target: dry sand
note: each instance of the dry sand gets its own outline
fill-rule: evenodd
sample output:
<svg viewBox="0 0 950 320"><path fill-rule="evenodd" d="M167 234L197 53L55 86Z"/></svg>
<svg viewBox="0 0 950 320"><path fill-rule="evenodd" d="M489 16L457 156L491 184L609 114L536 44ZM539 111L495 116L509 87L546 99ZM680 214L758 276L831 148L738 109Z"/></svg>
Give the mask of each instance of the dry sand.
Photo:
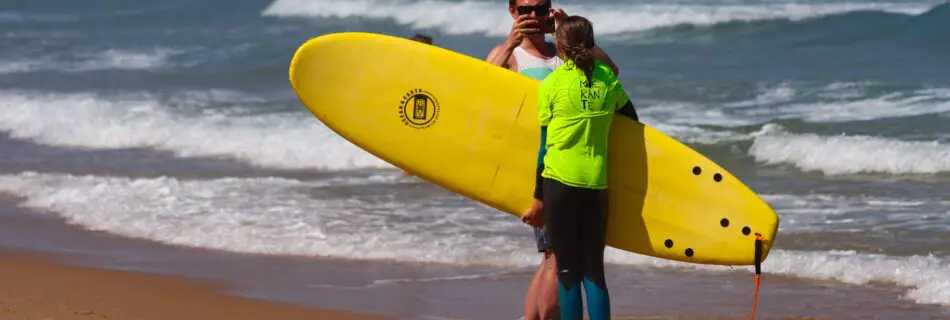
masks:
<svg viewBox="0 0 950 320"><path fill-rule="evenodd" d="M128 271L121 271L57 264L38 254L0 251L0 320L105 319L139 320L198 319L206 320L217 319L239 320L244 319L279 319L283 320L302 319L382 319L373 316L325 310L314 310L272 302L221 294L223 287L187 279Z"/></svg>

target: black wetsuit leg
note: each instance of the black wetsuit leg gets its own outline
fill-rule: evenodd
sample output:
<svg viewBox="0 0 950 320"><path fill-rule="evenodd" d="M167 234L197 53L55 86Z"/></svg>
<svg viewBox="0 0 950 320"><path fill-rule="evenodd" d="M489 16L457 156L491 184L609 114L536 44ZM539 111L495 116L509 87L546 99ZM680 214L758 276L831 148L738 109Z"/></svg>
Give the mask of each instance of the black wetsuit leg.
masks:
<svg viewBox="0 0 950 320"><path fill-rule="evenodd" d="M603 271L603 254L605 246L607 214L607 205L606 190L596 190L569 186L552 179L544 178L544 212L549 235L557 263L561 314L566 319L580 319L582 310L580 290L582 282L589 301L588 310L591 319L600 319L605 316L609 317L609 299Z"/></svg>

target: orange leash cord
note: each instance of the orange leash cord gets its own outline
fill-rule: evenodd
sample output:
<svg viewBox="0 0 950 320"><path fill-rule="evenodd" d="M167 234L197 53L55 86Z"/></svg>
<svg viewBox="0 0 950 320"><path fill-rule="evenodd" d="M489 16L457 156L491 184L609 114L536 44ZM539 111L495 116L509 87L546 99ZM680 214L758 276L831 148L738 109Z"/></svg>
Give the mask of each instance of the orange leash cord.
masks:
<svg viewBox="0 0 950 320"><path fill-rule="evenodd" d="M761 270L762 243L763 238L761 234L757 233L755 235L755 254L754 258L755 268L755 284L754 299L752 311L751 320L755 320L755 313L757 305L757 300L759 289Z"/></svg>

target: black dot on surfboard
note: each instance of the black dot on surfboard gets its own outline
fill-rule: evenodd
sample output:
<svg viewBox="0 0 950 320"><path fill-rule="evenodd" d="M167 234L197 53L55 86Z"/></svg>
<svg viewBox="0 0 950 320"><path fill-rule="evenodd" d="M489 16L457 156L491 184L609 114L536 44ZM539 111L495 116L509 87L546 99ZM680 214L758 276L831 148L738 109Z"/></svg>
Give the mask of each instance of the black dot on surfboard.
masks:
<svg viewBox="0 0 950 320"><path fill-rule="evenodd" d="M751 233L751 229L747 226L746 226L742 228L742 233L745 235L749 235Z"/></svg>
<svg viewBox="0 0 950 320"><path fill-rule="evenodd" d="M692 249L691 248L687 248L685 251L685 255L688 257L692 257L694 253Z"/></svg>
<svg viewBox="0 0 950 320"><path fill-rule="evenodd" d="M673 241L670 239L666 239L664 243L664 245L668 248L672 248L673 244Z"/></svg>
<svg viewBox="0 0 950 320"><path fill-rule="evenodd" d="M722 179L722 178L721 174L717 173L713 175L713 177L716 182L720 182Z"/></svg>
<svg viewBox="0 0 950 320"><path fill-rule="evenodd" d="M694 175L699 175L701 172L702 171L700 167L698 166L694 166L694 169L693 167L692 171Z"/></svg>
<svg viewBox="0 0 950 320"><path fill-rule="evenodd" d="M728 227L729 223L729 220L726 218L722 218L720 222L720 225L723 227Z"/></svg>

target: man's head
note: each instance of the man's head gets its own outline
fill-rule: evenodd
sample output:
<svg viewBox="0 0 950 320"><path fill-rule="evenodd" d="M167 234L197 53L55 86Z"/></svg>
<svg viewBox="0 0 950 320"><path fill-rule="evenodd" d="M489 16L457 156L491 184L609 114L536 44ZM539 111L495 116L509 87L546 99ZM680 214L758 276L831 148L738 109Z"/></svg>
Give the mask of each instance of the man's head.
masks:
<svg viewBox="0 0 950 320"><path fill-rule="evenodd" d="M509 0L509 12L514 19L521 15L530 15L536 19L542 26L549 21L550 16L551 0Z"/></svg>

